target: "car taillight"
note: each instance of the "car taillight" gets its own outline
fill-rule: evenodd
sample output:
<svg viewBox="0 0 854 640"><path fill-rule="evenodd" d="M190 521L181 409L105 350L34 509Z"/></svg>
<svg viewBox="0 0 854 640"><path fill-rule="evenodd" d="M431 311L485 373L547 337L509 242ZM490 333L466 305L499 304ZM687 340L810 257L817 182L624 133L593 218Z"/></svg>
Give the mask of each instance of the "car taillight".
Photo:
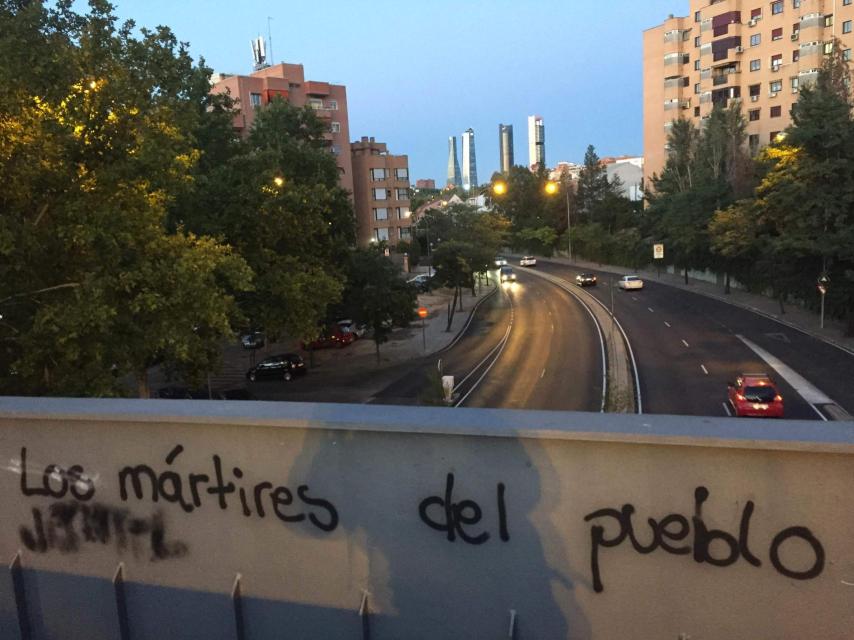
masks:
<svg viewBox="0 0 854 640"><path fill-rule="evenodd" d="M777 402L782 402L783 400L782 396L778 395L777 394L774 398L774 401Z"/></svg>
<svg viewBox="0 0 854 640"><path fill-rule="evenodd" d="M745 399L745 398L742 394L738 393L736 395L736 399L739 401L744 401Z"/></svg>

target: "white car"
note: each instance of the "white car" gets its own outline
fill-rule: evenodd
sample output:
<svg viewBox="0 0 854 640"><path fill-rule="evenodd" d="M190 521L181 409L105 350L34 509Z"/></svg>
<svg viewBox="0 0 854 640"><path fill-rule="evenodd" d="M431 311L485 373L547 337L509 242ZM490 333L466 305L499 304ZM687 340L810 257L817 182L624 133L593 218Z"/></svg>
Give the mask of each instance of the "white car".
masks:
<svg viewBox="0 0 854 640"><path fill-rule="evenodd" d="M502 256L497 256L495 259L494 263L496 267L499 267L507 265L507 259Z"/></svg>
<svg viewBox="0 0 854 640"><path fill-rule="evenodd" d="M520 259L519 266L536 266L537 262L536 258L532 256L525 256Z"/></svg>
<svg viewBox="0 0 854 640"><path fill-rule="evenodd" d="M644 283L642 279L634 275L625 275L618 281L617 285L619 289L628 290L634 290L643 289Z"/></svg>

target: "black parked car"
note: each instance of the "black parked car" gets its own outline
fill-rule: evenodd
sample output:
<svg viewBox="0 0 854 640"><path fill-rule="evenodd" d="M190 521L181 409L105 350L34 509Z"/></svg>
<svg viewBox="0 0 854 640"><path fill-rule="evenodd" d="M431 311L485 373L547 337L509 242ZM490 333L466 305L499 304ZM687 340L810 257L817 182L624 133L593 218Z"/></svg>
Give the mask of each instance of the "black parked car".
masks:
<svg viewBox="0 0 854 640"><path fill-rule="evenodd" d="M297 375L303 375L307 371L303 360L299 355L292 353L287 353L268 357L247 371L246 376L250 381L254 381L262 379L281 379L286 381L290 381Z"/></svg>

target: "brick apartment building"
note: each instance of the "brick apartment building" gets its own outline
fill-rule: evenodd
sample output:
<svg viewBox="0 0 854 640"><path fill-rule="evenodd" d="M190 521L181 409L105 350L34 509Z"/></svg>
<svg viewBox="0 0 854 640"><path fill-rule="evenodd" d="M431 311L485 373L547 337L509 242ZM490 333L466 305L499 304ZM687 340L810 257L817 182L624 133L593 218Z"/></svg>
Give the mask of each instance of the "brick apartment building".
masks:
<svg viewBox="0 0 854 640"><path fill-rule="evenodd" d="M349 140L349 129L346 90L346 86L305 80L303 65L282 63L258 70L249 75L222 75L213 85L211 91L217 93L229 91L231 96L239 101L240 113L235 117L234 128L242 135L248 135L255 116L255 109L262 107L278 96L299 107L308 106L316 110L317 116L330 127L324 137L328 140L330 152L335 156L340 174L340 186L349 192L353 192L353 174Z"/></svg>
<svg viewBox="0 0 854 640"><path fill-rule="evenodd" d="M646 185L653 173L660 173L665 164L667 135L672 122L681 115L700 125L716 104L726 106L738 100L747 121L748 144L753 152L766 145L790 124L790 109L797 100L799 88L814 80L834 37L840 39L846 57L850 59L854 35L854 0L689 0L690 14L685 17L670 17L661 25L644 31L644 176Z"/></svg>
<svg viewBox="0 0 854 640"><path fill-rule="evenodd" d="M353 190L357 227L357 242L364 246L373 241L387 241L391 246L402 240L409 240L411 235L412 218L410 208L408 156L389 154L385 143L376 142L373 137L362 137L360 141L351 143L353 175Z"/></svg>

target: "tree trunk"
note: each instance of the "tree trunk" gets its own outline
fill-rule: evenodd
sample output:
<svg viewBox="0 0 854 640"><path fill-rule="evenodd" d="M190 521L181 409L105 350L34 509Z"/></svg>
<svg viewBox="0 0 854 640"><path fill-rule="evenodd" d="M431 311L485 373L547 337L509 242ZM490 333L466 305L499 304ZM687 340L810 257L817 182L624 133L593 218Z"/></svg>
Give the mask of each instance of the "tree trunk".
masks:
<svg viewBox="0 0 854 640"><path fill-rule="evenodd" d="M782 292L778 294L778 299L780 310L780 314L783 315L786 313L784 305L784 296Z"/></svg>
<svg viewBox="0 0 854 640"><path fill-rule="evenodd" d="M146 399L150 398L150 390L149 385L148 374L147 370L137 374L137 378L138 396L141 399Z"/></svg>
<svg viewBox="0 0 854 640"><path fill-rule="evenodd" d="M730 274L728 270L727 270L725 274L725 282L724 293L728 295L729 294L731 293Z"/></svg>
<svg viewBox="0 0 854 640"><path fill-rule="evenodd" d="M688 285L689 283L688 268L687 263L684 267L684 281L685 285Z"/></svg>
<svg viewBox="0 0 854 640"><path fill-rule="evenodd" d="M463 304L462 288L459 284L457 287L457 291L459 294L459 311L464 311Z"/></svg>
<svg viewBox="0 0 854 640"><path fill-rule="evenodd" d="M376 359L378 366L380 363L380 344L379 340L375 339L375 345Z"/></svg>
<svg viewBox="0 0 854 640"><path fill-rule="evenodd" d="M455 289L454 293L453 304L449 303L449 308L448 312L446 332L450 332L452 324L453 316L456 308L457 294L457 290Z"/></svg>

